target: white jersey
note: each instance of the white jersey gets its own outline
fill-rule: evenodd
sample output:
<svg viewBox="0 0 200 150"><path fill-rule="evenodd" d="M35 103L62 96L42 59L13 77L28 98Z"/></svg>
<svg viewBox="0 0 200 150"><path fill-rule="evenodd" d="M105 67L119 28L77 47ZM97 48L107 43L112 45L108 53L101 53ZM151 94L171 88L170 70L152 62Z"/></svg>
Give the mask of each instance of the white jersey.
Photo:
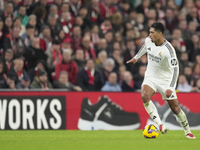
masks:
<svg viewBox="0 0 200 150"><path fill-rule="evenodd" d="M139 58L146 53L147 53L148 62L147 69L145 73L145 77L148 77L154 80L162 82L163 81L167 81L169 84L167 89L175 90L177 80L179 73L179 67L177 57L174 49L170 43L166 40L165 41L162 45L158 46L155 45L155 43L153 43L149 37L147 37L144 44L135 56L134 58L137 59Z"/></svg>

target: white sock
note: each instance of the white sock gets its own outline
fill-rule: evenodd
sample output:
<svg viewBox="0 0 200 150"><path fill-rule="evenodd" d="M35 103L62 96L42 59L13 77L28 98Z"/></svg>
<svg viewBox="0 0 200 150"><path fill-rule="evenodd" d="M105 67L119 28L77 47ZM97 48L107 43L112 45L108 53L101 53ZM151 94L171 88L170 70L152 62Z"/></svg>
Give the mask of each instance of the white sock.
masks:
<svg viewBox="0 0 200 150"><path fill-rule="evenodd" d="M151 100L147 103L143 103L146 110L149 115L155 123L159 126L162 124L163 124L158 114L157 108L155 106Z"/></svg>
<svg viewBox="0 0 200 150"><path fill-rule="evenodd" d="M178 115L175 115L176 117L177 122L182 126L185 132L185 134L191 133L189 125L187 118L185 114L182 110L182 108L180 112Z"/></svg>

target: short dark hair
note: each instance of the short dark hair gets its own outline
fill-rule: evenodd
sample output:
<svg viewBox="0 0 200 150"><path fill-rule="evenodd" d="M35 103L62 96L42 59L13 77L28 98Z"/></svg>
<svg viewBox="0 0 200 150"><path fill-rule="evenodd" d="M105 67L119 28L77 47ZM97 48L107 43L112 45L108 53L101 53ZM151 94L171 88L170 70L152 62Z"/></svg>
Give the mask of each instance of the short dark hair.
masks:
<svg viewBox="0 0 200 150"><path fill-rule="evenodd" d="M35 27L29 24L26 25L26 30L31 29L35 29Z"/></svg>
<svg viewBox="0 0 200 150"><path fill-rule="evenodd" d="M19 5L19 9L18 10L22 7L26 7L25 8L27 7L24 5Z"/></svg>
<svg viewBox="0 0 200 150"><path fill-rule="evenodd" d="M60 45L60 41L55 39L54 39L52 43L52 45Z"/></svg>
<svg viewBox="0 0 200 150"><path fill-rule="evenodd" d="M160 31L160 32L164 33L165 28L163 24L160 22L154 22L151 26L153 29L154 27L156 31Z"/></svg>

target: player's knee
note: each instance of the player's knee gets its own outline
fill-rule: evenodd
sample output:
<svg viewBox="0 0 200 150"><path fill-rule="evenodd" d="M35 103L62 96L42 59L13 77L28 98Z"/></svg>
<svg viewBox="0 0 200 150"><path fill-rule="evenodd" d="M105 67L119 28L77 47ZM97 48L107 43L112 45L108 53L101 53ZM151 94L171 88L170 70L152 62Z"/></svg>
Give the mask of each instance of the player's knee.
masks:
<svg viewBox="0 0 200 150"><path fill-rule="evenodd" d="M150 94L149 94L146 92L142 92L141 95L143 102L144 103L150 102L149 101L151 97Z"/></svg>
<svg viewBox="0 0 200 150"><path fill-rule="evenodd" d="M180 112L181 111L179 106L174 106L171 108L174 113L175 114L179 114Z"/></svg>

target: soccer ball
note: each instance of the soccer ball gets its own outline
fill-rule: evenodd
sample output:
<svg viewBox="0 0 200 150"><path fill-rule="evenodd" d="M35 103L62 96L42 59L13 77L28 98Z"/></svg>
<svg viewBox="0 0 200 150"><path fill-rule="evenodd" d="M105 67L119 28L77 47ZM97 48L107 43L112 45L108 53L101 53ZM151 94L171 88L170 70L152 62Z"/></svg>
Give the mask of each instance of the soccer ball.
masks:
<svg viewBox="0 0 200 150"><path fill-rule="evenodd" d="M146 138L154 139L158 137L159 133L159 131L157 127L152 124L148 124L150 125L146 125L143 130L143 136Z"/></svg>

